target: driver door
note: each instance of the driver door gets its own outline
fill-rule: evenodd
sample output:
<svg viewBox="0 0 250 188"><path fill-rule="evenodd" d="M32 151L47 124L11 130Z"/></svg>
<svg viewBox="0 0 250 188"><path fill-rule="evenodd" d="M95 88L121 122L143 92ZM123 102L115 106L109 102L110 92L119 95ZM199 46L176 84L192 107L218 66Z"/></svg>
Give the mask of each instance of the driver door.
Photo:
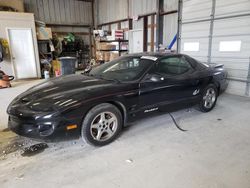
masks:
<svg viewBox="0 0 250 188"><path fill-rule="evenodd" d="M199 79L196 79L194 75L195 70L190 63L186 61L182 55L173 55L175 56L166 57L162 59L158 60L158 61L155 65L148 73L145 77L140 84L140 96L139 98L141 110L145 112L151 112L170 105L182 104L183 102L187 102L194 97L194 92L198 87L199 83Z"/></svg>

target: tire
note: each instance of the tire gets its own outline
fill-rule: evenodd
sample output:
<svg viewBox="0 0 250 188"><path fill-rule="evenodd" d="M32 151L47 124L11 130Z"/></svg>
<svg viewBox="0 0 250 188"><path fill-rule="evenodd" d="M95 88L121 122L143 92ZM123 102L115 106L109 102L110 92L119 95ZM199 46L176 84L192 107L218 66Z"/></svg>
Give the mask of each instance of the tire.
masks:
<svg viewBox="0 0 250 188"><path fill-rule="evenodd" d="M103 146L108 144L115 140L120 133L122 129L122 117L121 112L113 105L108 103L104 103L94 107L88 112L83 121L81 131L81 136L83 140L89 144L96 146Z"/></svg>
<svg viewBox="0 0 250 188"><path fill-rule="evenodd" d="M202 94L202 97L200 101L199 106L200 111L204 112L208 112L212 110L216 104L218 95L218 91L217 87L213 84L209 84L204 90Z"/></svg>

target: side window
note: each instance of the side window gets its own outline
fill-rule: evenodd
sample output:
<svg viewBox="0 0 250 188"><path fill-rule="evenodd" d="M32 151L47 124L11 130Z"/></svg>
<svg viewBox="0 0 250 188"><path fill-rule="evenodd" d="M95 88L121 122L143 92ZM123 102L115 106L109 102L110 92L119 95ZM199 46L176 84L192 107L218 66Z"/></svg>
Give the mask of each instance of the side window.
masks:
<svg viewBox="0 0 250 188"><path fill-rule="evenodd" d="M173 76L182 74L190 70L191 67L189 63L182 58L180 57L167 57L169 58L162 59L158 64L156 68L156 73L163 74L169 76Z"/></svg>

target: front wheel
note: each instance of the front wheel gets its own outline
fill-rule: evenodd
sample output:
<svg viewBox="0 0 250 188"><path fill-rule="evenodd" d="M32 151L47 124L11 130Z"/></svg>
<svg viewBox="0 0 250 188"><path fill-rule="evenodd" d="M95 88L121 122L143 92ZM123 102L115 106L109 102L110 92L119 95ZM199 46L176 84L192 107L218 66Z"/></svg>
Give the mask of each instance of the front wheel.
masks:
<svg viewBox="0 0 250 188"><path fill-rule="evenodd" d="M81 133L83 140L90 144L97 146L102 146L108 144L114 140L119 134L121 132L122 126L122 117L121 113L114 105L106 103L105 103L98 105L93 108L89 111L84 119L82 126Z"/></svg>
<svg viewBox="0 0 250 188"><path fill-rule="evenodd" d="M199 107L202 112L208 112L212 110L216 104L218 93L218 91L214 84L209 84L204 90L204 92L203 92L201 100L199 104Z"/></svg>

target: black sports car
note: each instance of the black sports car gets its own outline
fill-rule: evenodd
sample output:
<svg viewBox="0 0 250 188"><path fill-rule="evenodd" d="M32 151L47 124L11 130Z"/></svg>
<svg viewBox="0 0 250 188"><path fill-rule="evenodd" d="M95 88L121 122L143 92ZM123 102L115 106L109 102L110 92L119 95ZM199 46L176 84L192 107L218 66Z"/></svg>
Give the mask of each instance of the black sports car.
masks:
<svg viewBox="0 0 250 188"><path fill-rule="evenodd" d="M123 56L115 60L97 67L85 74L61 76L62 77L52 79L31 88L14 99L9 106L7 111L9 115L9 128L16 133L27 137L40 138L50 138L60 137L73 134L81 135L88 143L95 145L104 145L109 143L115 139L121 131L123 126L137 118L151 113L154 111L168 111L189 105L198 104L201 111L206 112L212 110L216 103L217 97L221 91L225 90L227 86L226 78L227 74L222 65L208 65L200 62L186 55L181 54L151 53L142 53Z"/></svg>

